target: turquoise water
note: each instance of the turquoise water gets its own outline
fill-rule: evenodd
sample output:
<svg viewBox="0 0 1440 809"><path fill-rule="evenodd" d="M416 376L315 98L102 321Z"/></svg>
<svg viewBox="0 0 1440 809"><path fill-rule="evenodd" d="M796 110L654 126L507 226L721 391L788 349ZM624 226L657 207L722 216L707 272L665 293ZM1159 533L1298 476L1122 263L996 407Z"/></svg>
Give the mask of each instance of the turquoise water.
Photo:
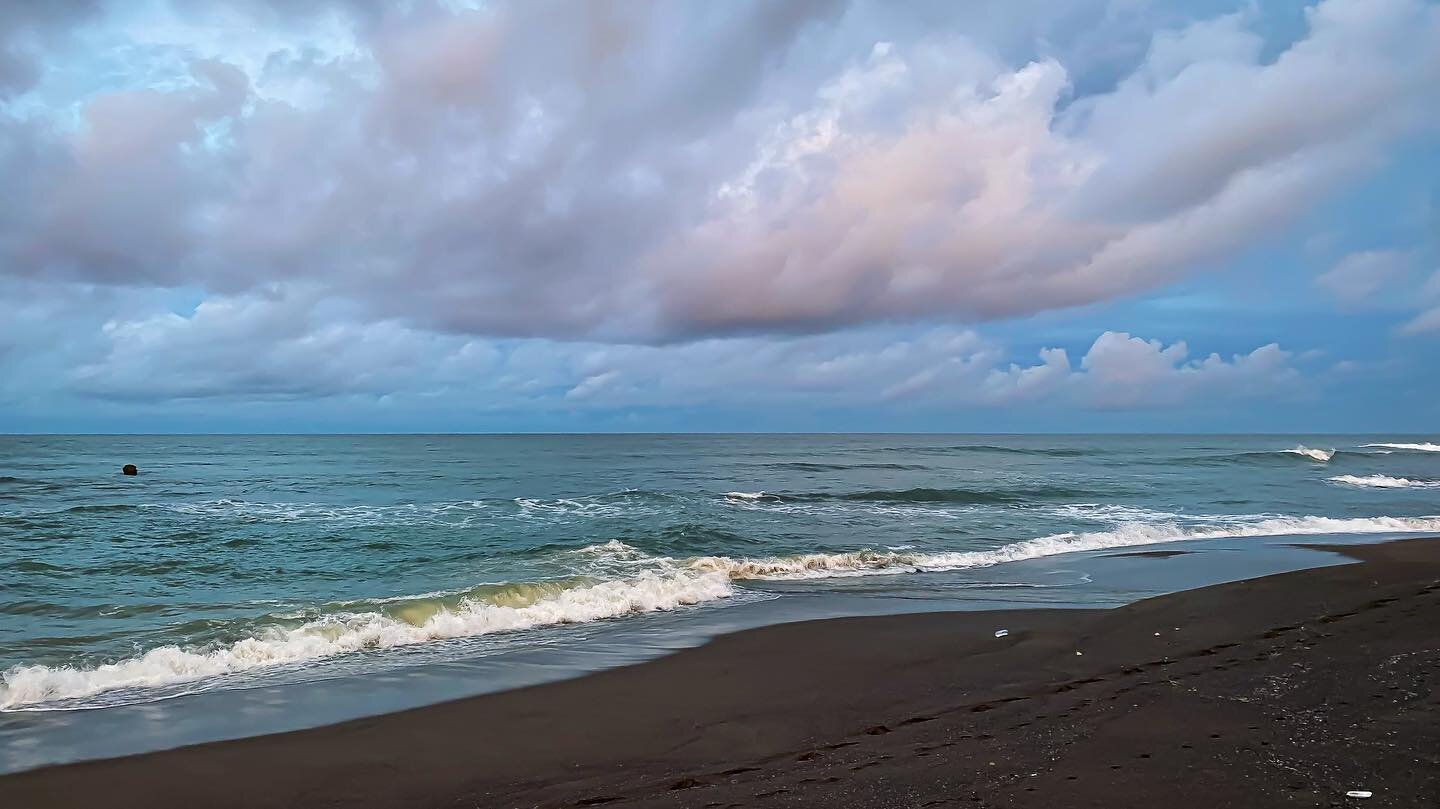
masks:
<svg viewBox="0 0 1440 809"><path fill-rule="evenodd" d="M521 639L546 644L598 642L576 625L678 633L689 619L742 605L877 588L895 597L933 587L942 572L948 598L1029 603L1090 598L1081 577L1020 577L1025 561L1164 542L1294 535L1440 533L1440 450L1433 438L1385 436L742 436L0 437L0 710L23 711L130 706L190 693L376 672L445 664ZM140 466L136 478L118 473L125 462Z"/></svg>

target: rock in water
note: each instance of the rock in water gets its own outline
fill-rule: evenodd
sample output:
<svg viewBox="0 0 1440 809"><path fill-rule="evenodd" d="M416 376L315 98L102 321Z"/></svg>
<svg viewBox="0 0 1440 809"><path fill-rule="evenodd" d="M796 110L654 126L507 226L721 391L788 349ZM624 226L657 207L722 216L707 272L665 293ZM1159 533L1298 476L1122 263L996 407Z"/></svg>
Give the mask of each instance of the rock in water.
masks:
<svg viewBox="0 0 1440 809"><path fill-rule="evenodd" d="M133 464L126 464L122 469L122 474L129 476L134 476L138 475L138 468Z"/></svg>

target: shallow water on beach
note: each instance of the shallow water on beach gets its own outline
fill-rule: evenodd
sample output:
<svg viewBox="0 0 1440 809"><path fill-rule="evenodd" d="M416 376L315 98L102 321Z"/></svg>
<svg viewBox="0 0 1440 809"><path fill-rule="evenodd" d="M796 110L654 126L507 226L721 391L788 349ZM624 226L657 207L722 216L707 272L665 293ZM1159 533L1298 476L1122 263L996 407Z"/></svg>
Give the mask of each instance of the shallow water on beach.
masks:
<svg viewBox="0 0 1440 809"><path fill-rule="evenodd" d="M433 688L435 699L533 680L514 655L543 650L559 672L596 667L555 661L579 655L621 662L740 625L916 606L921 609L1022 605L1105 606L1191 584L1185 575L1148 573L1108 554L1158 543L1227 548L1224 565L1194 579L1200 583L1284 568L1269 537L1371 537L1440 532L1440 444L1416 436L734 436L0 437L0 715L105 713L198 693L428 676L463 668L457 683ZM1105 558L1103 582L1065 561ZM120 476L123 463L138 464L139 477Z"/></svg>

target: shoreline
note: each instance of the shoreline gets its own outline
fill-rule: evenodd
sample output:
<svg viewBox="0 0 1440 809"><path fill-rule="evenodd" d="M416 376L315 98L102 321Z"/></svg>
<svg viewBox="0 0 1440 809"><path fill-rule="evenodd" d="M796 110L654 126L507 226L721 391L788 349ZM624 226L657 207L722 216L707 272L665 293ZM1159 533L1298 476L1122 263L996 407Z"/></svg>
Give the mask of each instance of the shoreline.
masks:
<svg viewBox="0 0 1440 809"><path fill-rule="evenodd" d="M1305 545L1346 554L1360 564L1315 568L1169 594L1111 610L1014 610L826 619L746 630L658 659L573 679L311 729L0 775L0 804L26 807L307 806L472 806L940 805L1046 806L1062 794L1070 806L1120 806L1164 798L1181 805L1327 805L1354 788L1375 792L1367 807L1440 804L1440 764L1423 751L1439 749L1440 646L1425 618L1440 607L1440 539L1407 539L1376 545Z"/></svg>

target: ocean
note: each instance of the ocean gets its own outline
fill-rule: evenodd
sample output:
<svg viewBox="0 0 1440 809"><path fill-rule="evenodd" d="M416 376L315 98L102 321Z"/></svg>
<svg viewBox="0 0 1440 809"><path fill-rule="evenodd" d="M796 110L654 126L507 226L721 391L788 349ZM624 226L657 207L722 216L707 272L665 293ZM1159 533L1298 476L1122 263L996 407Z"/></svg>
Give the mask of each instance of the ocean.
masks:
<svg viewBox="0 0 1440 809"><path fill-rule="evenodd" d="M728 435L408 436L0 436L0 770L299 726L549 679L659 654L743 625L873 611L1032 606L1110 606L1168 590L1295 567L1294 537L1372 539L1440 532L1440 447L1431 438L1407 436L1262 436ZM1219 549L1160 561L1119 554L1160 544L1169 549Z"/></svg>

